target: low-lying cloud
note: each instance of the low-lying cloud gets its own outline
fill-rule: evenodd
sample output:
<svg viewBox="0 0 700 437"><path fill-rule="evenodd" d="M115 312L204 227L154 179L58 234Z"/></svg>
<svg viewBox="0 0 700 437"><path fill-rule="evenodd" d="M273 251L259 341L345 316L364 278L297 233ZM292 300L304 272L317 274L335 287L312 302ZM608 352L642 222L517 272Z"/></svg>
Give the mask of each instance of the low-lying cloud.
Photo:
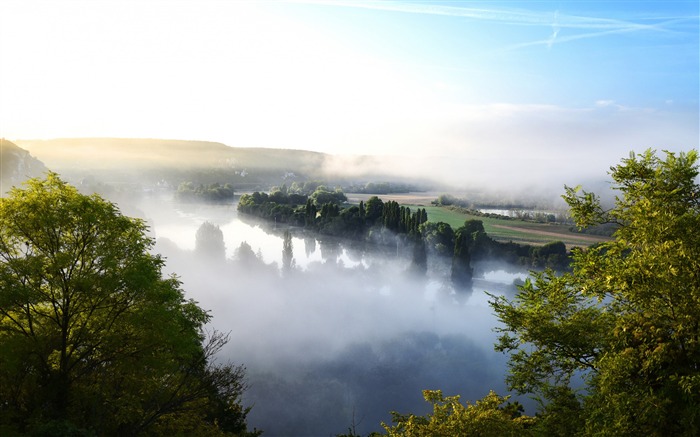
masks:
<svg viewBox="0 0 700 437"><path fill-rule="evenodd" d="M358 173L362 172L432 180L460 189L470 188L532 191L537 190L550 194L562 194L564 184L573 186L608 179L607 170L632 152L642 152L647 149L685 151L698 147L699 127L696 111L675 110L661 111L627 107L616 102L601 100L591 107L567 108L551 105L530 105L498 104L479 106L457 106L441 109L397 134L402 138L393 155L388 145L377 148L387 152L384 156L362 157L335 156L328 164L328 174Z"/></svg>
<svg viewBox="0 0 700 437"><path fill-rule="evenodd" d="M491 389L504 393L505 357L493 351L495 321L482 291L488 289L498 292L511 290L507 284L499 286L483 280L477 281L474 290L453 290L449 281L449 267L434 265L428 278L415 278L406 273L411 261L393 247L378 251L345 248L337 241L317 242L322 257L283 275L277 263L249 256L260 248L256 239L246 238L252 250L247 258L241 258L229 247L229 259L212 260L161 236L155 249L167 257L166 270L180 276L188 297L194 299L213 316L210 328L230 333L230 341L218 358L246 365L249 387L243 402L254 407L249 416L249 426L264 429L267 436L332 435L345 432L353 425L358 433L380 431L380 422L390 422L390 411L426 413L429 405L422 400L423 389L442 389L448 395L458 394L469 400L481 398ZM301 257L306 248L295 238L295 257ZM157 237L161 219L156 215L151 222ZM221 227L228 231L240 228L228 224ZM189 222L189 229L194 233L198 225ZM193 220L193 216L181 216L179 221ZM150 204L154 211L167 209ZM279 238L278 251L282 252L282 242Z"/></svg>

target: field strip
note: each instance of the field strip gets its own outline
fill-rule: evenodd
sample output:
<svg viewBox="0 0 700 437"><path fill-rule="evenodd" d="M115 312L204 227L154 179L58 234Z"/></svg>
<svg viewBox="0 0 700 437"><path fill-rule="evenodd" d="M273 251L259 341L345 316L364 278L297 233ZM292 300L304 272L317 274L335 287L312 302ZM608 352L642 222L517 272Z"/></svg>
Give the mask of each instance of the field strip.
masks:
<svg viewBox="0 0 700 437"><path fill-rule="evenodd" d="M545 236L555 237L560 240L564 239L568 239L584 241L596 241L600 242L609 241L609 239L604 237L598 236L587 235L565 234L555 232L551 232L539 230L535 230L530 228L525 229L525 228L502 225L495 225L494 223L493 227L508 230L515 231L521 233L538 235Z"/></svg>

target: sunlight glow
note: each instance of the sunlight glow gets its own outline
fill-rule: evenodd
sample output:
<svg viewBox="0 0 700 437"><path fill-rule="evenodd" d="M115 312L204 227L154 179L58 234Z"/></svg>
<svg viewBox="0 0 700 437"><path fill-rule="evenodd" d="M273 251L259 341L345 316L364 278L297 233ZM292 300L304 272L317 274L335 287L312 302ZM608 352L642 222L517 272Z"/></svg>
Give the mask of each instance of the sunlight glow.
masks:
<svg viewBox="0 0 700 437"><path fill-rule="evenodd" d="M344 2L80 1L7 0L0 5L0 51L4 63L0 73L0 115L2 135L10 139L66 137L136 137L214 140L230 145L305 149L345 155L470 156L493 152L544 157L563 148L577 153L579 147L624 150L654 146L673 148L698 147L698 7L683 3L633 12L625 2L592 8L553 2L480 4L471 2Z"/></svg>

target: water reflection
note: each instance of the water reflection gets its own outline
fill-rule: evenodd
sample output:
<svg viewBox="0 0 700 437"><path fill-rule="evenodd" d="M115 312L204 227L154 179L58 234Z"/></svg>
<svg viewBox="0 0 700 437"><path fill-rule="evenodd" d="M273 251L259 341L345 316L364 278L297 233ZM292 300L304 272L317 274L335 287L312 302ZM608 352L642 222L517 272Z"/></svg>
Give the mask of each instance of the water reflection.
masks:
<svg viewBox="0 0 700 437"><path fill-rule="evenodd" d="M237 215L235 205L183 205L169 202L142 207L160 241L170 240L171 245L158 244L168 252L168 267L181 276L186 294L211 311L213 328L233 334L223 356L248 366L251 389L246 393L245 404L255 405L249 417L249 424L265 430L265 435L334 435L347 430L355 412L365 420L357 430L363 434L379 430L379 421L389 421L390 410L419 412L425 405L421 397L422 389L443 389L447 395L458 394L469 400L479 399L492 388L504 394L505 357L493 351L495 322L485 291L497 294L514 293L513 281L526 275L516 269L486 263L475 266L474 290L455 291L450 284L449 263L431 259L428 277L414 277L406 274L410 261L410 251L319 236L297 228L292 229L295 262L299 269L290 275L280 275L284 228ZM195 232L205 220L221 227L229 259L244 240L264 259L248 264L238 260L216 265L199 260L193 252Z"/></svg>
<svg viewBox="0 0 700 437"><path fill-rule="evenodd" d="M272 224L247 216L239 216L235 205L177 203L171 199L164 199L157 209L147 205L140 206L150 221L156 239L164 238L172 242L182 250L193 250L195 246L195 234L200 225L207 221L220 227L223 233L227 257L231 259L242 242L247 242L255 253L261 254L263 262L281 265L282 257L283 233L288 229L292 231L295 264L305 270L310 263L319 262L341 263L350 268L361 265L367 268L372 260L366 256L363 244L348 244L337 238L326 236L317 237L302 229Z"/></svg>
<svg viewBox="0 0 700 437"><path fill-rule="evenodd" d="M400 258L405 251L395 251L391 248L378 248L384 251L379 255L369 252L364 243L348 241L326 236L319 236L300 228L291 228L262 221L246 215L239 216L235 204L199 204L181 203L165 198L157 205L150 203L141 206L148 219L156 238L169 240L182 250L193 250L195 246L195 234L200 225L207 221L220 227L224 237L227 258L232 258L243 241L250 245L254 253L259 254L264 262L281 264L282 258L283 234L286 229L291 230L293 237L294 257L296 266L302 269L307 269L311 263L328 262L350 268L360 267L369 268L378 256L382 261L388 257ZM502 291L513 284L526 278L527 273L516 267L490 263L481 263L475 269L476 279L475 290L487 283ZM436 276L444 276L449 273L439 261L432 260L431 269ZM432 281L427 287L427 295L434 295ZM443 282L437 280L441 288L446 287Z"/></svg>

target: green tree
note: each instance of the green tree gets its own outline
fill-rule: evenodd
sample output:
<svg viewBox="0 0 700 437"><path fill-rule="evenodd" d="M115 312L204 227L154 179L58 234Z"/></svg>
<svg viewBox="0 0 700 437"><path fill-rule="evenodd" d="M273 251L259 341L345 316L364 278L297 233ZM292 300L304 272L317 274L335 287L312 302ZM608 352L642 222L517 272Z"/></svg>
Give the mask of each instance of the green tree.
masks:
<svg viewBox="0 0 700 437"><path fill-rule="evenodd" d="M116 206L95 195L85 197L52 172L45 178L28 180L24 189L13 189L7 198L0 199L0 400L0 430L4 434L23 434L50 435L63 429L67 434L129 435L171 433L167 424L186 421L192 433L223 432L222 423L232 430L245 431L245 410L239 405L243 387L243 369L237 366L213 364L213 355L227 340L218 333L206 339L203 327L211 317L194 302L186 299L177 279L162 279L162 258L149 254L154 242L145 236L146 227L142 221L122 216Z"/></svg>
<svg viewBox="0 0 700 437"><path fill-rule="evenodd" d="M314 224L316 220L317 212L318 214L318 209L311 199L307 199L305 207L305 225L310 226Z"/></svg>
<svg viewBox="0 0 700 437"><path fill-rule="evenodd" d="M459 287L469 288L472 284L473 270L471 266L471 262L475 255L482 255L488 243L488 238L484 230L482 221L478 220L467 220L463 226L457 229L455 233L454 251L452 263L451 277L454 284Z"/></svg>
<svg viewBox="0 0 700 437"><path fill-rule="evenodd" d="M566 269L569 262L566 246L563 242L559 241L551 242L539 247L534 248L531 256L535 265L556 269L561 271Z"/></svg>
<svg viewBox="0 0 700 437"><path fill-rule="evenodd" d="M389 437L426 437L447 436L518 437L527 435L534 419L520 414L517 404L506 404L508 397L502 397L492 392L482 399L477 401L473 404L461 404L459 396L443 397L442 392L438 390L434 391L427 390L423 392L425 400L433 405L433 413L425 416L403 415L392 411L392 421L394 425L381 424Z"/></svg>
<svg viewBox="0 0 700 437"><path fill-rule="evenodd" d="M427 222L427 221L420 226L420 230L426 241L429 248L436 253L443 256L452 256L454 251L454 232L450 225L444 222Z"/></svg>
<svg viewBox="0 0 700 437"><path fill-rule="evenodd" d="M595 194L568 187L564 196L579 227L609 222L619 224L613 240L574 254L572 272L557 276L550 271L534 273L534 281L528 281L513 301L497 296L492 301L492 306L504 326L497 349L510 353L510 372L507 382L520 393L536 393L545 403L543 431L552 433L552 424L572 435L700 435L700 233L700 213L697 153L666 153L663 159L648 151L641 155L632 154L610 170L618 194L612 208L604 209ZM582 391L571 389L578 384Z"/></svg>
<svg viewBox="0 0 700 437"><path fill-rule="evenodd" d="M454 252L453 254L451 272L451 279L454 285L460 288L470 288L472 284L473 272L471 265L471 253L472 243L471 234L467 233L463 228L459 228L455 234Z"/></svg>
<svg viewBox="0 0 700 437"><path fill-rule="evenodd" d="M384 202L376 196L371 196L368 200L365 205L365 219L368 224L373 225L377 220L381 218L384 206Z"/></svg>
<svg viewBox="0 0 700 437"><path fill-rule="evenodd" d="M316 206L319 207L327 203L330 203L338 205L343 203L347 201L347 197L339 188L333 191L329 190L326 186L321 185L309 196Z"/></svg>
<svg viewBox="0 0 700 437"><path fill-rule="evenodd" d="M176 194L177 199L186 201L203 200L219 202L220 201L231 200L234 196L233 186L229 183L227 183L223 186L217 182L206 185L200 184L196 186L190 180L179 184Z"/></svg>

